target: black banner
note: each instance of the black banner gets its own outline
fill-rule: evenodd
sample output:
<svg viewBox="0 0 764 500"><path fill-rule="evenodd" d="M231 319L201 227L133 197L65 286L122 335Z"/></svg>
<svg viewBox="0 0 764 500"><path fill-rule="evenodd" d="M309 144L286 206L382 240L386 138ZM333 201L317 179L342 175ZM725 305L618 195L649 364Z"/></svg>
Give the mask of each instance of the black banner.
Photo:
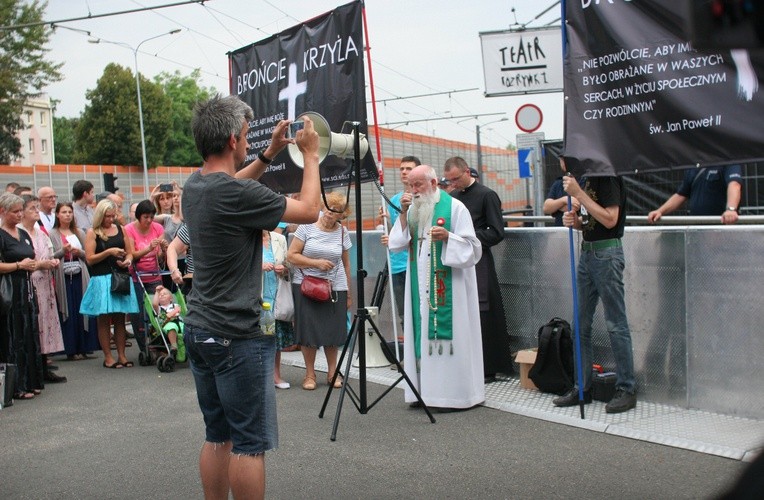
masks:
<svg viewBox="0 0 764 500"><path fill-rule="evenodd" d="M362 25L362 1L354 1L268 38L230 53L231 93L238 95L253 108L255 116L251 123L248 138L250 148L247 161L252 161L270 142L273 129L280 119L292 119L307 111L317 112L325 117L333 132L352 133L352 128L344 122L360 122L361 135L367 133ZM299 191L302 183L302 169L293 163L285 149L274 160L260 180L274 191L288 193ZM352 161L330 155L321 163L321 177L325 188L349 183ZM378 174L370 151L362 160L362 182L369 180Z"/></svg>
<svg viewBox="0 0 764 500"><path fill-rule="evenodd" d="M687 0L615 0L611 2L592 0L568 0L566 4L567 28L567 52L565 56L565 156L571 158L567 165L576 173L604 174L649 171L677 168L758 161L764 158L764 90L759 85L764 73L764 54L763 50L694 50L685 34L688 7Z"/></svg>

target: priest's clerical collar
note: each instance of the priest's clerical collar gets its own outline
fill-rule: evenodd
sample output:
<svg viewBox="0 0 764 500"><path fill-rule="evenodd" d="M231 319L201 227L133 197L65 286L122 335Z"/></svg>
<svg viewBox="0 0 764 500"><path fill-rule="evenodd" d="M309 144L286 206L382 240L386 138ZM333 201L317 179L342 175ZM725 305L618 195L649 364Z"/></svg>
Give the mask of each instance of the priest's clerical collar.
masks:
<svg viewBox="0 0 764 500"><path fill-rule="evenodd" d="M477 181L473 180L474 181L460 192L462 192L464 193L470 190L473 186L477 184Z"/></svg>

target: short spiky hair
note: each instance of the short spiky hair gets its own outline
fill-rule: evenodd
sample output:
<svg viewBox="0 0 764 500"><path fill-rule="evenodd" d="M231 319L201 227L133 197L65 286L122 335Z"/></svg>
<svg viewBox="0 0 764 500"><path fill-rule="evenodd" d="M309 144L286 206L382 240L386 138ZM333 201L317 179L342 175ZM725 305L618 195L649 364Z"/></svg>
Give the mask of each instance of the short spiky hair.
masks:
<svg viewBox="0 0 764 500"><path fill-rule="evenodd" d="M209 156L222 153L225 149L228 140L232 134L238 138L243 122L252 120L254 116L252 109L238 97L233 95L223 97L218 94L207 101L199 103L195 106L192 124L192 130L197 150L205 161Z"/></svg>
<svg viewBox="0 0 764 500"><path fill-rule="evenodd" d="M421 165L422 164L419 158L415 156L411 155L410 155L402 157L399 163L412 162L417 166Z"/></svg>

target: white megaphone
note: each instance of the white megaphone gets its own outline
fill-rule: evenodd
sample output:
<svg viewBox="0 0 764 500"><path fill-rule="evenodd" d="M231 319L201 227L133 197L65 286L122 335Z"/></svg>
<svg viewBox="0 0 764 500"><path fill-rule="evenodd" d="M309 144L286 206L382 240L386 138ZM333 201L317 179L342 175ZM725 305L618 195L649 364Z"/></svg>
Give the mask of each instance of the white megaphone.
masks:
<svg viewBox="0 0 764 500"><path fill-rule="evenodd" d="M375 334L374 326L370 322L366 324L366 333L358 333L358 335L366 334L365 353L366 367L372 368L389 366L391 364L385 356L378 338ZM367 306L366 309L372 321L376 320L378 313L378 307L374 306ZM357 356L352 366L359 367L360 363L359 357Z"/></svg>
<svg viewBox="0 0 764 500"><path fill-rule="evenodd" d="M293 123L299 122L301 118L306 116L310 118L313 123L314 129L319 134L319 165L329 155L334 155L343 158L352 158L354 155L354 145L355 133L345 134L332 132L330 127L326 119L321 114L313 112L307 112L298 116ZM302 154L296 144L289 144L287 147L288 153L292 161L300 168L304 168L304 159ZM368 141L364 135L360 133L360 158L364 158L369 148Z"/></svg>

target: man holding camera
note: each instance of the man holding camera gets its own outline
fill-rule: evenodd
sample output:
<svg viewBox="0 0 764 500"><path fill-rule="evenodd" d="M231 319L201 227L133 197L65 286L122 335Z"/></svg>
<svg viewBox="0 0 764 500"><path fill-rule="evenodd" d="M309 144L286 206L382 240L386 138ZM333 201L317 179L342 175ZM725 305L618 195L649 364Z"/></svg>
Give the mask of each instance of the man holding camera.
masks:
<svg viewBox="0 0 764 500"><path fill-rule="evenodd" d="M262 231L274 229L279 222L310 223L317 221L319 209L318 137L309 118L305 118L305 127L292 140L286 137L289 121L281 121L275 126L270 143L253 162L239 169L246 159L248 123L253 119L253 110L236 96L217 96L195 107L192 128L197 148L204 160L202 168L191 176L184 185L184 215L193 245L195 267L193 288L188 299L188 313L185 319L185 341L196 386L199 405L205 420L206 438L200 454L200 474L206 498L228 498L229 490L235 498L263 498L265 491L265 453L278 445L274 376L275 338L264 334L260 327L261 307ZM291 142L296 143L304 157L304 170L300 200L289 199L275 193L257 181L277 154Z"/></svg>

